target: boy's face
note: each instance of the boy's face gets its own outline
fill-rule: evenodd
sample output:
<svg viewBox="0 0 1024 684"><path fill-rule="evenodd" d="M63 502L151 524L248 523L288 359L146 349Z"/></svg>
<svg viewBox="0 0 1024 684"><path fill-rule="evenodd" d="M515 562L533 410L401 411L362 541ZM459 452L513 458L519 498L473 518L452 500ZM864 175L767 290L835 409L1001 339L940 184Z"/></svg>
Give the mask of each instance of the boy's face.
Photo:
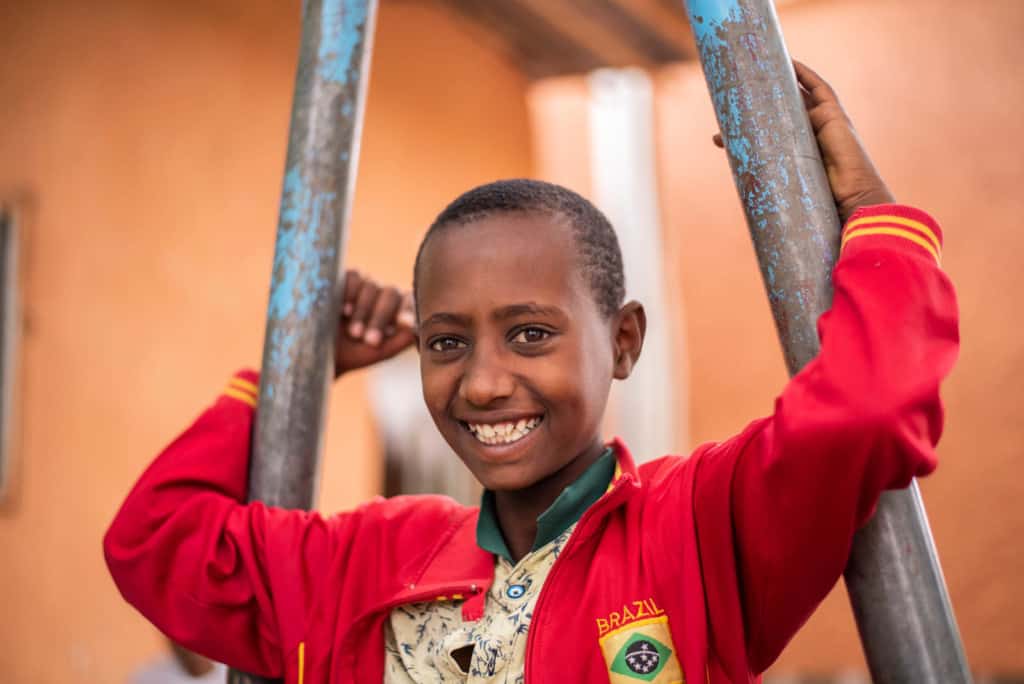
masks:
<svg viewBox="0 0 1024 684"><path fill-rule="evenodd" d="M482 484L490 490L523 490L562 470L582 454L601 446L599 427L613 376L617 373L617 317L605 320L576 262L576 246L571 227L561 218L543 215L500 214L463 226L447 227L431 237L421 257L418 291L419 346L425 402L442 435Z"/></svg>

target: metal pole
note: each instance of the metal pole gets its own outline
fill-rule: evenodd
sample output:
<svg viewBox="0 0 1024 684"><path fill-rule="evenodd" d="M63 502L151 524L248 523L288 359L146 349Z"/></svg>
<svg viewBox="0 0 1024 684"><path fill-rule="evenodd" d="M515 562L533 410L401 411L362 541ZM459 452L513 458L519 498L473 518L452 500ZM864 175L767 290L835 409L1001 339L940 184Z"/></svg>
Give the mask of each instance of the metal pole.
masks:
<svg viewBox="0 0 1024 684"><path fill-rule="evenodd" d="M795 373L820 351L815 322L832 304L831 271L837 255L841 227L828 181L771 0L685 0L701 61L746 217L790 373ZM905 490L884 493L873 520L857 533L845 577L872 678L877 684L954 684L971 680L916 484Z"/></svg>
<svg viewBox="0 0 1024 684"><path fill-rule="evenodd" d="M337 282L353 195L377 0L304 0L303 27L270 291L258 407L250 469L250 499L288 508L312 508L315 497L326 394L331 380L334 338L338 323ZM227 680L234 683L256 683L268 680L232 671Z"/></svg>

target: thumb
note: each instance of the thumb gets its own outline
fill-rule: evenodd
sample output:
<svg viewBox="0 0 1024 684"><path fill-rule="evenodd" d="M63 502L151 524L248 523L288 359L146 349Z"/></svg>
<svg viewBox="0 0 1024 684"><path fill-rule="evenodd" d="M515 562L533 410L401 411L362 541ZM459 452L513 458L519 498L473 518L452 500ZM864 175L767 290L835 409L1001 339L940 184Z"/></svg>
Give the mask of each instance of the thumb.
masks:
<svg viewBox="0 0 1024 684"><path fill-rule="evenodd" d="M379 359L382 360L390 358L401 352L415 343L417 338L414 330L408 327L400 326L394 334L384 340L378 349Z"/></svg>

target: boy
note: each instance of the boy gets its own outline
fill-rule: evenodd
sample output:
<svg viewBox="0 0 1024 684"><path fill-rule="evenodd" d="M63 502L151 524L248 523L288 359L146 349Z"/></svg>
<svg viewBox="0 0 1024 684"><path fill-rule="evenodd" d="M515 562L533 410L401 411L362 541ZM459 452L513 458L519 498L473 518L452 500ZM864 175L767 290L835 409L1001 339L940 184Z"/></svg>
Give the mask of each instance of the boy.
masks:
<svg viewBox="0 0 1024 684"><path fill-rule="evenodd" d="M835 305L821 320L822 352L784 390L773 413L726 442L701 446L690 458L667 457L636 467L622 442L603 443L598 430L611 380L627 378L640 355L646 323L643 307L624 298L621 258L613 230L592 204L563 188L529 181L499 182L465 193L440 215L422 242L413 279L417 334L411 330L411 307L398 291L348 276L342 316L348 337L335 352L338 373L374 363L415 342L420 353L424 400L440 432L486 489L480 509L467 509L441 497L397 497L331 517L244 504L256 374L241 372L218 401L144 473L104 539L107 562L124 596L174 639L231 666L292 682L716 682L751 682L767 668L837 580L845 564L854 530L868 519L881 491L932 471L943 417L937 387L958 353L957 317L952 287L937 266L941 232L925 213L893 204L830 87L805 66L796 66L845 228L841 256L834 272Z"/></svg>

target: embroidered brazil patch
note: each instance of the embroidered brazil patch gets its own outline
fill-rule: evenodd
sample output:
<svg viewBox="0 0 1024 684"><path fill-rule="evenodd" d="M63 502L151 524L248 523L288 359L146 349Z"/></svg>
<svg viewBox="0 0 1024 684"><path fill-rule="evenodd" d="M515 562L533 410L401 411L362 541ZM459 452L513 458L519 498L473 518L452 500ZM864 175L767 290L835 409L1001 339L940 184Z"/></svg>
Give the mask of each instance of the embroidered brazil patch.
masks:
<svg viewBox="0 0 1024 684"><path fill-rule="evenodd" d="M667 616L662 616L634 622L607 633L599 641L607 665L611 684L636 684L641 681L656 684L683 684L684 680L678 659L674 652Z"/></svg>

